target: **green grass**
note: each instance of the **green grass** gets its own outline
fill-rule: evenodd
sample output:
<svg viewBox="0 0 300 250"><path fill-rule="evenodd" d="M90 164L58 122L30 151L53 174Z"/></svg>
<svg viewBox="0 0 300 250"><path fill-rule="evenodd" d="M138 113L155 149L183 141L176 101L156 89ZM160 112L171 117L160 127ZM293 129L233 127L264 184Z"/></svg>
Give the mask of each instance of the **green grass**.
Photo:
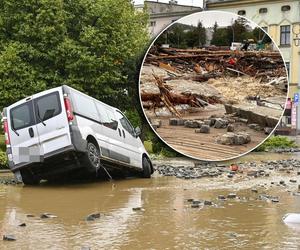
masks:
<svg viewBox="0 0 300 250"><path fill-rule="evenodd" d="M153 153L152 142L150 141L144 141L144 146L146 150L149 154L152 154Z"/></svg>
<svg viewBox="0 0 300 250"><path fill-rule="evenodd" d="M144 146L146 150L150 155L151 153L153 157L156 158L172 157L176 157L177 155L177 153L171 149L164 147L159 147L157 152L154 152L153 147L154 144L149 140L144 142Z"/></svg>
<svg viewBox="0 0 300 250"><path fill-rule="evenodd" d="M296 148L300 147L295 143L295 141L289 139L289 138L282 136L272 136L269 138L261 145L254 151L258 151L261 152L263 151L270 150L278 148L286 149L289 148Z"/></svg>
<svg viewBox="0 0 300 250"><path fill-rule="evenodd" d="M8 168L8 163L6 153L6 147L5 142L4 135L0 134L0 169Z"/></svg>

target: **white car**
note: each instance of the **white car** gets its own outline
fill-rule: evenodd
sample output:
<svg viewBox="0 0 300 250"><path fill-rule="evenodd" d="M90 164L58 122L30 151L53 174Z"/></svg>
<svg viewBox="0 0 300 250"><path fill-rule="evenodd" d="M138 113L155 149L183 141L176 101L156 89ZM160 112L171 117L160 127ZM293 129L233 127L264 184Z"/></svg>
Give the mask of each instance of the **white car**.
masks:
<svg viewBox="0 0 300 250"><path fill-rule="evenodd" d="M150 177L153 172L153 167L149 157L139 137L140 129L133 127L121 111L70 87L64 85L35 94L4 108L3 120L9 166L17 178L21 179L26 184L38 184L41 179L52 180L67 176L75 170L96 174L103 169L108 174L139 174L145 177Z"/></svg>
<svg viewBox="0 0 300 250"><path fill-rule="evenodd" d="M242 43L236 42L232 42L230 49L230 50L234 51L239 50L241 50L242 46Z"/></svg>

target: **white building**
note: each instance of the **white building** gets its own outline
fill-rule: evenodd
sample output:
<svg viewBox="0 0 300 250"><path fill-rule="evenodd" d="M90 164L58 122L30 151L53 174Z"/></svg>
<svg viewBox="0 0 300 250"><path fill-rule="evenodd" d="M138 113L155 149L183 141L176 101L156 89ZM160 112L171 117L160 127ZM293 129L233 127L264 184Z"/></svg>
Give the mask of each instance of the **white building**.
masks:
<svg viewBox="0 0 300 250"><path fill-rule="evenodd" d="M287 109L282 120L285 125L290 128L293 134L300 134L300 105L294 104L294 96L300 92L300 55L299 44L296 44L296 38L300 38L300 0L205 0L204 10L219 10L232 12L246 17L255 22L268 32L278 46L283 55L289 71L290 82L289 93L290 102L288 102ZM294 116L295 112L292 112L293 108L297 109L297 117Z"/></svg>
<svg viewBox="0 0 300 250"><path fill-rule="evenodd" d="M151 35L151 37L155 37L166 27L171 23L175 21L184 16L197 12L202 11L202 8L194 6L183 5L179 5L176 1L172 0L168 3L164 3L156 1L149 1L145 0L143 5L135 5L136 10L143 9L145 4L150 16L149 27L149 32Z"/></svg>

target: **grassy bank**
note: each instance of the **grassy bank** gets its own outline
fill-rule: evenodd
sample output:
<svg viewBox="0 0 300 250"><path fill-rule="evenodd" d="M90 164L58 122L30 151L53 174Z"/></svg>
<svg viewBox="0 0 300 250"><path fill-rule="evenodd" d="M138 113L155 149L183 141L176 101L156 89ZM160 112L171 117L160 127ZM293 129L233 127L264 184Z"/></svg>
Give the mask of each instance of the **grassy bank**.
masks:
<svg viewBox="0 0 300 250"><path fill-rule="evenodd" d="M292 140L287 137L283 136L272 136L266 140L263 144L258 147L255 151L260 152L268 151L276 149L283 149L298 148L299 146Z"/></svg>
<svg viewBox="0 0 300 250"><path fill-rule="evenodd" d="M154 157L156 158L156 157L160 158L167 157L175 157L179 155L176 152L162 144L161 142L159 143L153 143L153 142L149 140L150 141L145 141L144 144L146 151Z"/></svg>

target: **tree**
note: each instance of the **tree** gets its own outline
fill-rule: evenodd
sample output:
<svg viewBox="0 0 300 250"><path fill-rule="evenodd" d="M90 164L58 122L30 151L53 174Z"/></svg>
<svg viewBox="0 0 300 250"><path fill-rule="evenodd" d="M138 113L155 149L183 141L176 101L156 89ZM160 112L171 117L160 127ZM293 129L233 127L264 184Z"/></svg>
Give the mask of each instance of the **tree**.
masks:
<svg viewBox="0 0 300 250"><path fill-rule="evenodd" d="M242 42L242 41L247 39L252 35L251 33L251 29L249 25L249 21L247 19L240 17L234 21L232 25L228 27L228 34L230 39L230 43L233 42Z"/></svg>
<svg viewBox="0 0 300 250"><path fill-rule="evenodd" d="M186 39L188 47L201 47L205 45L206 41L206 30L203 26L201 22L199 22L196 27L192 26L190 30L186 33Z"/></svg>
<svg viewBox="0 0 300 250"><path fill-rule="evenodd" d="M6 106L24 97L45 89L66 84L74 87L107 103L122 108L129 100L128 90L135 87L136 82L133 82L133 77L129 77L126 69L130 68L129 63L135 64L134 59L140 55L148 41L147 22L148 18L145 12L136 12L129 0L45 0L41 1L31 0L1 0L0 5L0 88L1 95L0 108Z"/></svg>
<svg viewBox="0 0 300 250"><path fill-rule="evenodd" d="M216 31L214 31L212 39L211 44L217 46L230 46L231 40L229 35L228 30L227 28L217 28Z"/></svg>

